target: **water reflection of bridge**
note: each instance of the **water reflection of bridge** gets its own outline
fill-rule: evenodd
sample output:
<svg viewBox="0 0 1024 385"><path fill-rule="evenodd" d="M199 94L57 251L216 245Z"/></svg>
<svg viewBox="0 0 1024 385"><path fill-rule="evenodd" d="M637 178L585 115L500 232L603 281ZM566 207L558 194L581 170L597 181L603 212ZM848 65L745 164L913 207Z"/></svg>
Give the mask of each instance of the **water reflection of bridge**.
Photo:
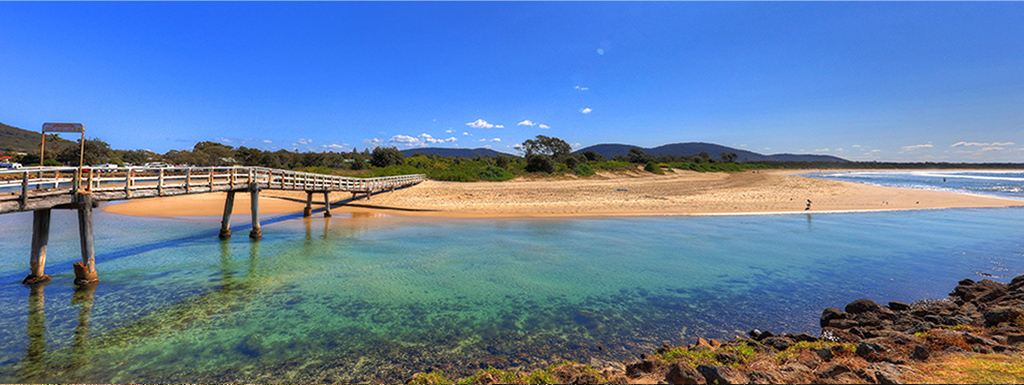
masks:
<svg viewBox="0 0 1024 385"><path fill-rule="evenodd" d="M311 216L313 194L324 194L325 216L330 216L329 192L350 192L354 198L363 193L368 200L373 193L416 185L426 179L423 174L372 178L357 178L299 172L258 167L158 168L91 168L45 167L0 172L0 214L33 210L33 232L30 260L31 272L23 281L24 285L48 282L51 278L44 273L51 209L70 209L78 211L78 216L82 261L74 264L77 286L98 282L93 241L92 208L101 201L125 200L152 197L227 192L219 236L223 239L231 237L230 220L236 192L250 192L252 227L249 237L257 240L262 237L259 216L259 195L261 190L290 190L307 192L304 216Z"/></svg>

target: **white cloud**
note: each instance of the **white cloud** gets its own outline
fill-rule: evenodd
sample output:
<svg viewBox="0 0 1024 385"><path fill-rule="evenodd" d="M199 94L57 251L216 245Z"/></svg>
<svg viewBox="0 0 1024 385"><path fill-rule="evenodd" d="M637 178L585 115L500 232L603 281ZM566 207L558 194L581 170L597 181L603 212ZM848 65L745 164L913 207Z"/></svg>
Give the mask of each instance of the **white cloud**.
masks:
<svg viewBox="0 0 1024 385"><path fill-rule="evenodd" d="M485 138L481 138L480 140L479 138L479 142L485 142L486 140Z"/></svg>
<svg viewBox="0 0 1024 385"><path fill-rule="evenodd" d="M467 132L463 132L462 135L467 136L471 136L471 134Z"/></svg>
<svg viewBox="0 0 1024 385"><path fill-rule="evenodd" d="M584 108L579 110L579 111L584 114L588 114L592 112L592 109L588 107Z"/></svg>
<svg viewBox="0 0 1024 385"><path fill-rule="evenodd" d="M493 127L498 128L504 128L504 126L502 125L496 125Z"/></svg>
<svg viewBox="0 0 1024 385"><path fill-rule="evenodd" d="M764 147L764 150L771 150L771 147Z"/></svg>
<svg viewBox="0 0 1024 385"><path fill-rule="evenodd" d="M828 152L831 150L828 148L824 148L822 149L816 149L812 151L814 152Z"/></svg>
<svg viewBox="0 0 1024 385"><path fill-rule="evenodd" d="M363 143L374 147L378 147L382 145L383 145L384 141L380 139L376 138L372 138L374 139L369 139L363 140Z"/></svg>
<svg viewBox="0 0 1024 385"><path fill-rule="evenodd" d="M297 140L297 143L305 145L313 143L314 140L312 139L303 139L301 138Z"/></svg>
<svg viewBox="0 0 1024 385"><path fill-rule="evenodd" d="M525 120L518 123L516 124L520 126L526 125L524 126L534 126L538 124L529 120Z"/></svg>
<svg viewBox="0 0 1024 385"><path fill-rule="evenodd" d="M266 140L261 140L262 143L270 144L274 142L273 141L268 139L264 139Z"/></svg>
<svg viewBox="0 0 1024 385"><path fill-rule="evenodd" d="M487 148L489 149L493 147L490 145L486 145L482 147Z"/></svg>
<svg viewBox="0 0 1024 385"><path fill-rule="evenodd" d="M838 148L834 150L837 152L841 152L845 150L842 148Z"/></svg>
<svg viewBox="0 0 1024 385"><path fill-rule="evenodd" d="M586 91L590 89L587 87L574 86L574 90L575 89L582 91Z"/></svg>
<svg viewBox="0 0 1024 385"><path fill-rule="evenodd" d="M430 135L426 133L422 133L424 134L419 135L418 139L423 143L435 144L442 143L448 143L457 141L456 137L450 137L446 139L442 139L434 138Z"/></svg>
<svg viewBox="0 0 1024 385"><path fill-rule="evenodd" d="M853 148L860 148L863 146L859 145L855 145L857 144L850 146Z"/></svg>
<svg viewBox="0 0 1024 385"><path fill-rule="evenodd" d="M573 148L577 148L581 146L581 144L577 142L576 143L572 143L571 145Z"/></svg>
<svg viewBox="0 0 1024 385"><path fill-rule="evenodd" d="M490 141L494 142L501 142L501 139L499 138L495 138Z"/></svg>
<svg viewBox="0 0 1024 385"><path fill-rule="evenodd" d="M444 132L448 133L452 133L454 131L451 129L449 129Z"/></svg>
<svg viewBox="0 0 1024 385"><path fill-rule="evenodd" d="M904 146L901 148L908 151L911 150L926 148L931 148L934 146L931 144L920 144L922 145L916 145Z"/></svg>
<svg viewBox="0 0 1024 385"><path fill-rule="evenodd" d="M216 141L226 143L230 143L234 141L228 138L217 137L213 139Z"/></svg>
<svg viewBox="0 0 1024 385"><path fill-rule="evenodd" d="M398 143L402 144L415 143L419 142L419 139L411 136L403 135L396 135L387 141L393 143Z"/></svg>
<svg viewBox="0 0 1024 385"><path fill-rule="evenodd" d="M544 129L548 129L551 127L544 124L539 124L539 128Z"/></svg>
<svg viewBox="0 0 1024 385"><path fill-rule="evenodd" d="M465 124L473 128L493 128L496 126L493 124L489 123L482 119L479 119L473 122L467 123ZM498 128L502 128L500 125Z"/></svg>
<svg viewBox="0 0 1024 385"><path fill-rule="evenodd" d="M969 146L990 147L1011 146L1016 143L1010 142L1002 142L1004 143L996 142L991 143L969 142L965 142L961 141L954 144L949 147Z"/></svg>
<svg viewBox="0 0 1024 385"><path fill-rule="evenodd" d="M330 150L336 150L341 151L345 150L346 147L342 145L338 144L331 144L329 145L325 145L321 146L325 149Z"/></svg>
<svg viewBox="0 0 1024 385"><path fill-rule="evenodd" d="M986 147L981 149L981 151L985 152L990 151L1000 151L1006 149L1002 147Z"/></svg>
<svg viewBox="0 0 1024 385"><path fill-rule="evenodd" d="M874 150L869 151L869 153L878 153L882 152L882 151L878 149L874 149Z"/></svg>

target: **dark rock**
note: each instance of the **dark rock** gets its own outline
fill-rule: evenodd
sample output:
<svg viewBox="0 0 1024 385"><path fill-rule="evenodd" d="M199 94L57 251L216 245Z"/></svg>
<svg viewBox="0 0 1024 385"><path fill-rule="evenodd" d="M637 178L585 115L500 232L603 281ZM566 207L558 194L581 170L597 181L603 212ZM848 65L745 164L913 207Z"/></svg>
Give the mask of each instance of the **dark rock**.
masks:
<svg viewBox="0 0 1024 385"><path fill-rule="evenodd" d="M753 371L748 373L749 383L754 384L772 384L785 383L780 379L778 374L772 371Z"/></svg>
<svg viewBox="0 0 1024 385"><path fill-rule="evenodd" d="M930 349L925 345L916 345L912 353L912 358L914 359L923 361L928 359L930 356Z"/></svg>
<svg viewBox="0 0 1024 385"><path fill-rule="evenodd" d="M1002 353L1013 352L1014 350L1013 348L1008 346L1002 345L996 345L992 347L992 350L997 353Z"/></svg>
<svg viewBox="0 0 1024 385"><path fill-rule="evenodd" d="M829 327L833 327L839 329L850 329L860 325L858 321L847 319L836 319L829 321Z"/></svg>
<svg viewBox="0 0 1024 385"><path fill-rule="evenodd" d="M1022 343L1024 343L1024 334L1011 333L1007 333L1009 334L1006 334L1006 343L1010 345L1016 345Z"/></svg>
<svg viewBox="0 0 1024 385"><path fill-rule="evenodd" d="M793 338L796 342L817 342L819 339L806 333L802 333L798 335L794 335Z"/></svg>
<svg viewBox="0 0 1024 385"><path fill-rule="evenodd" d="M755 338L753 338L757 341L762 341L767 338L773 337L776 335L775 334L769 331L763 331Z"/></svg>
<svg viewBox="0 0 1024 385"><path fill-rule="evenodd" d="M737 369L728 366L722 365L711 366L707 365L700 365L695 369L702 375L708 384L742 384L750 382L747 376Z"/></svg>
<svg viewBox="0 0 1024 385"><path fill-rule="evenodd" d="M896 365L885 363L874 363L869 366L868 370L872 371L878 384L899 384L904 373L904 369Z"/></svg>
<svg viewBox="0 0 1024 385"><path fill-rule="evenodd" d="M896 311L903 311L910 310L910 305L906 304L906 303L894 301L889 301L888 306L891 310Z"/></svg>
<svg viewBox="0 0 1024 385"><path fill-rule="evenodd" d="M971 325L974 323L972 318L968 316L964 315L955 315L949 318L949 322L952 322L952 325Z"/></svg>
<svg viewBox="0 0 1024 385"><path fill-rule="evenodd" d="M715 355L715 359L723 364L730 364L737 363L741 360L736 355L731 353L720 352Z"/></svg>
<svg viewBox="0 0 1024 385"><path fill-rule="evenodd" d="M658 365L655 361L645 359L640 361L631 363L626 366L626 375L630 377L637 377L641 376L645 373L649 373L653 372Z"/></svg>
<svg viewBox="0 0 1024 385"><path fill-rule="evenodd" d="M747 333L750 338L757 340L758 336L762 333L759 329L753 329L747 332Z"/></svg>
<svg viewBox="0 0 1024 385"><path fill-rule="evenodd" d="M946 352L956 352L961 353L966 352L965 350L957 346L950 346L945 349Z"/></svg>
<svg viewBox="0 0 1024 385"><path fill-rule="evenodd" d="M819 348L821 349L814 349L814 352L818 355L821 360L826 361L831 361L834 357L835 356L833 352L829 349L823 348Z"/></svg>
<svg viewBox="0 0 1024 385"><path fill-rule="evenodd" d="M1006 285L986 279L979 282L975 282L968 280L963 280L950 294L950 296L962 299L965 302L986 303L1003 296L1008 293Z"/></svg>
<svg viewBox="0 0 1024 385"><path fill-rule="evenodd" d="M832 308L828 308L824 310L820 319L820 327L826 327L830 326L830 321L835 320L844 319L848 319L848 315L844 312L837 309ZM751 336L755 338L757 337Z"/></svg>
<svg viewBox="0 0 1024 385"><path fill-rule="evenodd" d="M834 378L844 373L851 373L852 371L847 365L840 363L836 363L818 372L819 377L826 378Z"/></svg>
<svg viewBox="0 0 1024 385"><path fill-rule="evenodd" d="M1004 322L1014 322L1020 317L1024 317L1024 313L1021 309L1010 307L997 307L985 312L984 315L986 326L994 326Z"/></svg>
<svg viewBox="0 0 1024 385"><path fill-rule="evenodd" d="M860 326L871 327L876 327L880 326L882 319L880 318L878 313L870 312L867 312L858 314L853 319L858 322Z"/></svg>
<svg viewBox="0 0 1024 385"><path fill-rule="evenodd" d="M1008 290L1012 292L1014 292L1020 289L1024 288L1024 275L1020 275L1022 276L1015 277L1007 286Z"/></svg>
<svg viewBox="0 0 1024 385"><path fill-rule="evenodd" d="M912 335L921 332L926 332L934 328L933 324L929 322L923 322L905 331L905 333Z"/></svg>
<svg viewBox="0 0 1024 385"><path fill-rule="evenodd" d="M965 341L969 344L988 346L993 346L998 344L997 342L989 338L981 336L977 336L966 332L963 336Z"/></svg>
<svg viewBox="0 0 1024 385"><path fill-rule="evenodd" d="M794 344L790 339L781 337L770 337L760 341L764 344L772 347L779 351L786 350Z"/></svg>
<svg viewBox="0 0 1024 385"><path fill-rule="evenodd" d="M675 363L670 366L665 378L666 381L673 384L701 384L705 383L704 377L694 368L688 364L682 363Z"/></svg>
<svg viewBox="0 0 1024 385"><path fill-rule="evenodd" d="M882 359L882 354L886 351L885 347L879 344L872 342L862 341L857 345L856 350L856 354L861 357L869 361L876 361Z"/></svg>
<svg viewBox="0 0 1024 385"><path fill-rule="evenodd" d="M868 312L881 312L881 307L873 301L866 299L860 299L850 303L846 305L845 309L846 313L857 314Z"/></svg>

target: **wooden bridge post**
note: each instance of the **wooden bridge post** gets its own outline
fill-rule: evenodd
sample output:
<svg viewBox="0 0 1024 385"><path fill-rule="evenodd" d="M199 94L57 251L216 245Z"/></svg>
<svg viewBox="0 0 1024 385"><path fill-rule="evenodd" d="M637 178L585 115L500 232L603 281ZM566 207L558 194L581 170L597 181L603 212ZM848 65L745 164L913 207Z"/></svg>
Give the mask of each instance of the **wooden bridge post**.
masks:
<svg viewBox="0 0 1024 385"><path fill-rule="evenodd" d="M252 220L252 229L249 236L251 239L258 240L262 237L259 219L259 193L260 189L259 185L254 183L250 185L251 216Z"/></svg>
<svg viewBox="0 0 1024 385"><path fill-rule="evenodd" d="M310 217L312 208L311 209L313 191L306 191L307 197L306 201L306 205L303 211L303 217Z"/></svg>
<svg viewBox="0 0 1024 385"><path fill-rule="evenodd" d="M222 225L219 234L219 238L223 240L229 239L231 236L230 224L230 220L233 209L233 204L235 196L235 191L227 191L227 197L225 203L224 211L222 219Z"/></svg>
<svg viewBox="0 0 1024 385"><path fill-rule="evenodd" d="M34 285L51 281L51 277L44 274L46 255L49 233L51 209L42 209L33 212L33 230L30 263L31 270L29 275L23 280L22 284Z"/></svg>
<svg viewBox="0 0 1024 385"><path fill-rule="evenodd" d="M329 197L330 191L326 191L322 194L324 194L325 205L325 209L324 218L328 218L332 216L330 211L331 205L330 199Z"/></svg>
<svg viewBox="0 0 1024 385"><path fill-rule="evenodd" d="M157 187L158 191L158 196L163 196L164 180L164 169L160 167L159 172L158 183Z"/></svg>
<svg viewBox="0 0 1024 385"><path fill-rule="evenodd" d="M95 256L93 240L92 201L90 194L79 194L77 200L79 205L78 212L82 261L74 264L74 271L76 276L74 283L80 286L97 282L99 281L95 267Z"/></svg>

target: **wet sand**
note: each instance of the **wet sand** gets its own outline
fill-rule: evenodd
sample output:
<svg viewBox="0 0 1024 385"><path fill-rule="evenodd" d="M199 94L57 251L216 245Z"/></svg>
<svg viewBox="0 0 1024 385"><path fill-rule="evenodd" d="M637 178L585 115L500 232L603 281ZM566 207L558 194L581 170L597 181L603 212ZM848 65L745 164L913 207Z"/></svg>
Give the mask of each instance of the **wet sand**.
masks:
<svg viewBox="0 0 1024 385"><path fill-rule="evenodd" d="M522 178L504 182L450 182L428 181L409 188L375 194L368 201L364 196L352 201L350 193L331 193L332 212L377 212L417 216L481 218L701 215L893 210L1024 206L1024 201L984 197L953 193L893 188L792 176L813 170L774 170L757 172L703 173L676 170L665 175L656 175L643 172L604 173L588 178L569 177L536 179ZM106 212L136 216L202 216L222 214L225 192L161 198L141 199L103 207ZM267 191L261 192L260 213L284 213L301 212L305 205L306 193L299 191ZM233 214L249 214L249 194L236 194ZM314 194L314 209L322 207L323 194ZM812 202L807 211L807 199Z"/></svg>

